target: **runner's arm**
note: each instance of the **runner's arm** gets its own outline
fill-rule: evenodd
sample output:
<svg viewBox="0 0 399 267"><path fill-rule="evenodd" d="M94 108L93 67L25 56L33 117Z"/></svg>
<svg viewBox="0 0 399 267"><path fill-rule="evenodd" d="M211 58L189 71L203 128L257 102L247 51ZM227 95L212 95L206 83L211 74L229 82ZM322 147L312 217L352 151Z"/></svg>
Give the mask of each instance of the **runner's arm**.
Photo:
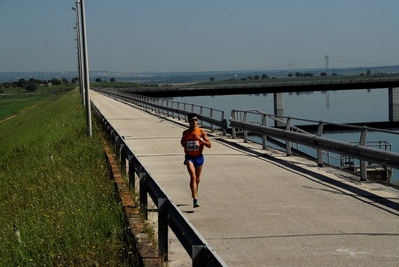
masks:
<svg viewBox="0 0 399 267"><path fill-rule="evenodd" d="M182 135L181 142L181 146L184 147L185 147L187 142L186 143L185 136L185 132L184 130Z"/></svg>
<svg viewBox="0 0 399 267"><path fill-rule="evenodd" d="M207 134L204 130L201 129L201 136L200 140L206 147L211 148L212 145L210 140Z"/></svg>

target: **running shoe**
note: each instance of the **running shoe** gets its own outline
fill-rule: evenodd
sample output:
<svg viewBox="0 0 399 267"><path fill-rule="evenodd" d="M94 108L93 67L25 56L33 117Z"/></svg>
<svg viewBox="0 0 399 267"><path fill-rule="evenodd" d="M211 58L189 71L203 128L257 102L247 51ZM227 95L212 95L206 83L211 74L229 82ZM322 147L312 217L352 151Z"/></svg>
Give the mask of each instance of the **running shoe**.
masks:
<svg viewBox="0 0 399 267"><path fill-rule="evenodd" d="M193 200L193 208L201 207L200 206L200 205L198 201L199 200Z"/></svg>

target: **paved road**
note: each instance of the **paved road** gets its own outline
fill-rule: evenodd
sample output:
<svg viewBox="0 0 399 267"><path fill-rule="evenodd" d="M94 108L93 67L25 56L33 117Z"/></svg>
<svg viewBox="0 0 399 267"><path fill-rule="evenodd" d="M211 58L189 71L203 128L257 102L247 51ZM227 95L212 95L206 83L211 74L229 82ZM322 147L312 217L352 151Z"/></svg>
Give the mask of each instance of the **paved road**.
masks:
<svg viewBox="0 0 399 267"><path fill-rule="evenodd" d="M235 140L217 133L209 133L213 144L212 149L205 150L205 162L199 196L201 207L193 210L189 187L189 178L183 162L183 151L179 143L182 132L187 126L184 122L160 117L92 92L92 100L120 135L124 136L128 146L134 152L171 199L180 207L190 221L210 245L229 266L399 266L399 190L373 183L357 182L347 173L327 167L317 167L316 163L297 157L286 157L283 153L273 150L264 150L257 144L245 144L240 140ZM170 261L168 266L191 266L190 259L170 231Z"/></svg>

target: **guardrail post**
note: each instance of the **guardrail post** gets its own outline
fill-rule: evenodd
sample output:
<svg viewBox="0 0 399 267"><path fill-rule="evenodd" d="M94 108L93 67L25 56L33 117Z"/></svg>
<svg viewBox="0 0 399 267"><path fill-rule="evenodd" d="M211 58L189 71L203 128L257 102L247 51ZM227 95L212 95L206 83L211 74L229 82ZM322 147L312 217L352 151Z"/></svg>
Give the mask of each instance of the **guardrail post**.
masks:
<svg viewBox="0 0 399 267"><path fill-rule="evenodd" d="M224 124L225 127L222 127L223 136L224 135L226 135L227 125L227 120L225 120L224 111L222 111L221 120Z"/></svg>
<svg viewBox="0 0 399 267"><path fill-rule="evenodd" d="M164 261L168 261L168 223L169 225L168 218L168 206L169 202L168 202L167 198L159 198L158 201L158 247L160 255L163 260Z"/></svg>
<svg viewBox="0 0 399 267"><path fill-rule="evenodd" d="M187 104L185 102L183 106L184 107L184 111L186 111L186 110L187 106L186 108ZM184 116L184 121L187 122L186 120L186 116Z"/></svg>
<svg viewBox="0 0 399 267"><path fill-rule="evenodd" d="M166 101L166 107L169 107L169 101ZM167 116L169 116L169 110L167 110L166 113ZM166 114L164 113L163 113L164 115Z"/></svg>
<svg viewBox="0 0 399 267"><path fill-rule="evenodd" d="M286 143L286 154L287 156L291 156L292 155L291 146L291 142L287 140ZM285 129L286 131L290 131L291 125L291 118L288 118L286 123L286 127Z"/></svg>
<svg viewBox="0 0 399 267"><path fill-rule="evenodd" d="M177 104L177 108L179 111L180 107L180 102L178 102ZM180 113L177 113L177 117L179 121L180 119Z"/></svg>
<svg viewBox="0 0 399 267"><path fill-rule="evenodd" d="M323 154L323 150L319 148L317 148L317 162L319 167L322 167L324 162ZM323 133L323 129L324 123L321 121L320 120L318 127L317 136L320 137L321 137Z"/></svg>
<svg viewBox="0 0 399 267"><path fill-rule="evenodd" d="M149 97L143 97L142 101L144 101L150 110L156 112L156 108L152 105L150 104L155 102L158 101Z"/></svg>
<svg viewBox="0 0 399 267"><path fill-rule="evenodd" d="M144 216L144 220L148 220L148 208L147 185L147 174L144 172L139 171L139 178L140 190L139 188L140 204L141 210Z"/></svg>
<svg viewBox="0 0 399 267"><path fill-rule="evenodd" d="M234 110L232 110L231 115L231 120L236 120L236 111ZM232 138L235 139L236 139L236 128L234 127L232 127Z"/></svg>
<svg viewBox="0 0 399 267"><path fill-rule="evenodd" d="M244 143L247 143L248 141L248 131L244 129L243 135L244 141ZM247 114L249 113L245 112L244 111L243 122L247 122Z"/></svg>
<svg viewBox="0 0 399 267"><path fill-rule="evenodd" d="M120 160L121 158L121 137L117 134L115 130L113 130L114 138L114 144L116 156L116 159Z"/></svg>
<svg viewBox="0 0 399 267"><path fill-rule="evenodd" d="M201 267L206 266L205 255L205 250L206 246L204 245L193 245L192 248L192 256L191 254L192 262L192 267Z"/></svg>
<svg viewBox="0 0 399 267"><path fill-rule="evenodd" d="M158 108L158 114L163 114L160 108ZM164 101L162 98L161 103L161 104L159 105L164 106Z"/></svg>
<svg viewBox="0 0 399 267"><path fill-rule="evenodd" d="M360 160L360 178L361 182L362 180L366 181L367 179L367 170L366 161L364 160ZM367 127L363 127L362 131L361 132L360 138L359 145L364 146L365 146L366 142L367 131Z"/></svg>
<svg viewBox="0 0 399 267"><path fill-rule="evenodd" d="M135 192L135 158L133 154L132 154L130 150L129 149L128 164L128 182L129 188L133 189Z"/></svg>
<svg viewBox="0 0 399 267"><path fill-rule="evenodd" d="M122 174L126 174L127 172L126 161L128 156L128 152L127 147L125 144L126 143L121 143L120 156L120 162L121 172Z"/></svg>
<svg viewBox="0 0 399 267"><path fill-rule="evenodd" d="M153 98L145 97L147 98L143 98L142 101L146 101L144 102L147 103L148 108L152 111L156 112L156 108L152 105L149 103L153 103L157 100L151 99Z"/></svg>
<svg viewBox="0 0 399 267"><path fill-rule="evenodd" d="M262 148L265 149L267 148L267 135L262 135ZM262 117L262 125L267 127L268 125L267 119L267 115L265 114L263 114Z"/></svg>

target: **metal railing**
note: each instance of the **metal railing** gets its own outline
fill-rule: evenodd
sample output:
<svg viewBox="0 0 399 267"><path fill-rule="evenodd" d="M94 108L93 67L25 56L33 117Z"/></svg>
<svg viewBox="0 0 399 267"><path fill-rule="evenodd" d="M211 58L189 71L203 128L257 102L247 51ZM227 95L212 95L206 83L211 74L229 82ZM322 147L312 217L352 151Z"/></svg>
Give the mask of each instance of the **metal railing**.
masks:
<svg viewBox="0 0 399 267"><path fill-rule="evenodd" d="M127 173L130 188L136 190L135 185L138 179L141 211L148 220L148 202L147 193L158 208L158 250L163 261L168 261L169 248L168 233L168 227L172 230L192 260L192 266L197 267L208 266L212 267L227 266L213 248L209 246L201 235L197 231L194 227L185 217L176 205L174 204L139 160L128 147L125 142L123 137L118 134L117 132L96 107L92 105L96 115L103 124L104 130L113 146L117 157L120 161L121 167L121 171Z"/></svg>
<svg viewBox="0 0 399 267"><path fill-rule="evenodd" d="M179 119L186 120L189 113L194 112L199 115L199 124L203 127L210 128L213 132L215 126L219 127L225 135L228 126L225 117L224 111L199 105L173 101L165 99L153 98L135 94L121 91L122 92L117 91L103 90L96 89L97 92L114 97L141 107L145 109L153 111L160 114Z"/></svg>
<svg viewBox="0 0 399 267"><path fill-rule="evenodd" d="M351 157L360 160L360 178L367 181L367 169L366 162L372 162L385 167L389 167L399 169L399 154L393 152L366 146L366 139L368 131L376 131L398 135L399 133L395 132L372 128L342 124L308 120L297 118L271 115L258 110L234 110L231 112L230 125L232 128L232 137L236 138L238 130L243 133L244 142L248 142L248 134L251 133L261 136L262 140L262 147L267 149L267 138L270 137L285 140L286 146L286 155L292 155L292 143L302 144L317 150L317 162L320 167L324 162L323 150ZM360 137L358 142L354 143L339 141L323 137L323 126L327 124L336 125L342 127L347 127L360 132ZM317 134L312 134L304 131L297 126L292 125L292 120L298 120L316 123L318 124ZM282 129L268 126L276 123L284 127ZM391 146L385 145L379 148L387 148L391 149Z"/></svg>

